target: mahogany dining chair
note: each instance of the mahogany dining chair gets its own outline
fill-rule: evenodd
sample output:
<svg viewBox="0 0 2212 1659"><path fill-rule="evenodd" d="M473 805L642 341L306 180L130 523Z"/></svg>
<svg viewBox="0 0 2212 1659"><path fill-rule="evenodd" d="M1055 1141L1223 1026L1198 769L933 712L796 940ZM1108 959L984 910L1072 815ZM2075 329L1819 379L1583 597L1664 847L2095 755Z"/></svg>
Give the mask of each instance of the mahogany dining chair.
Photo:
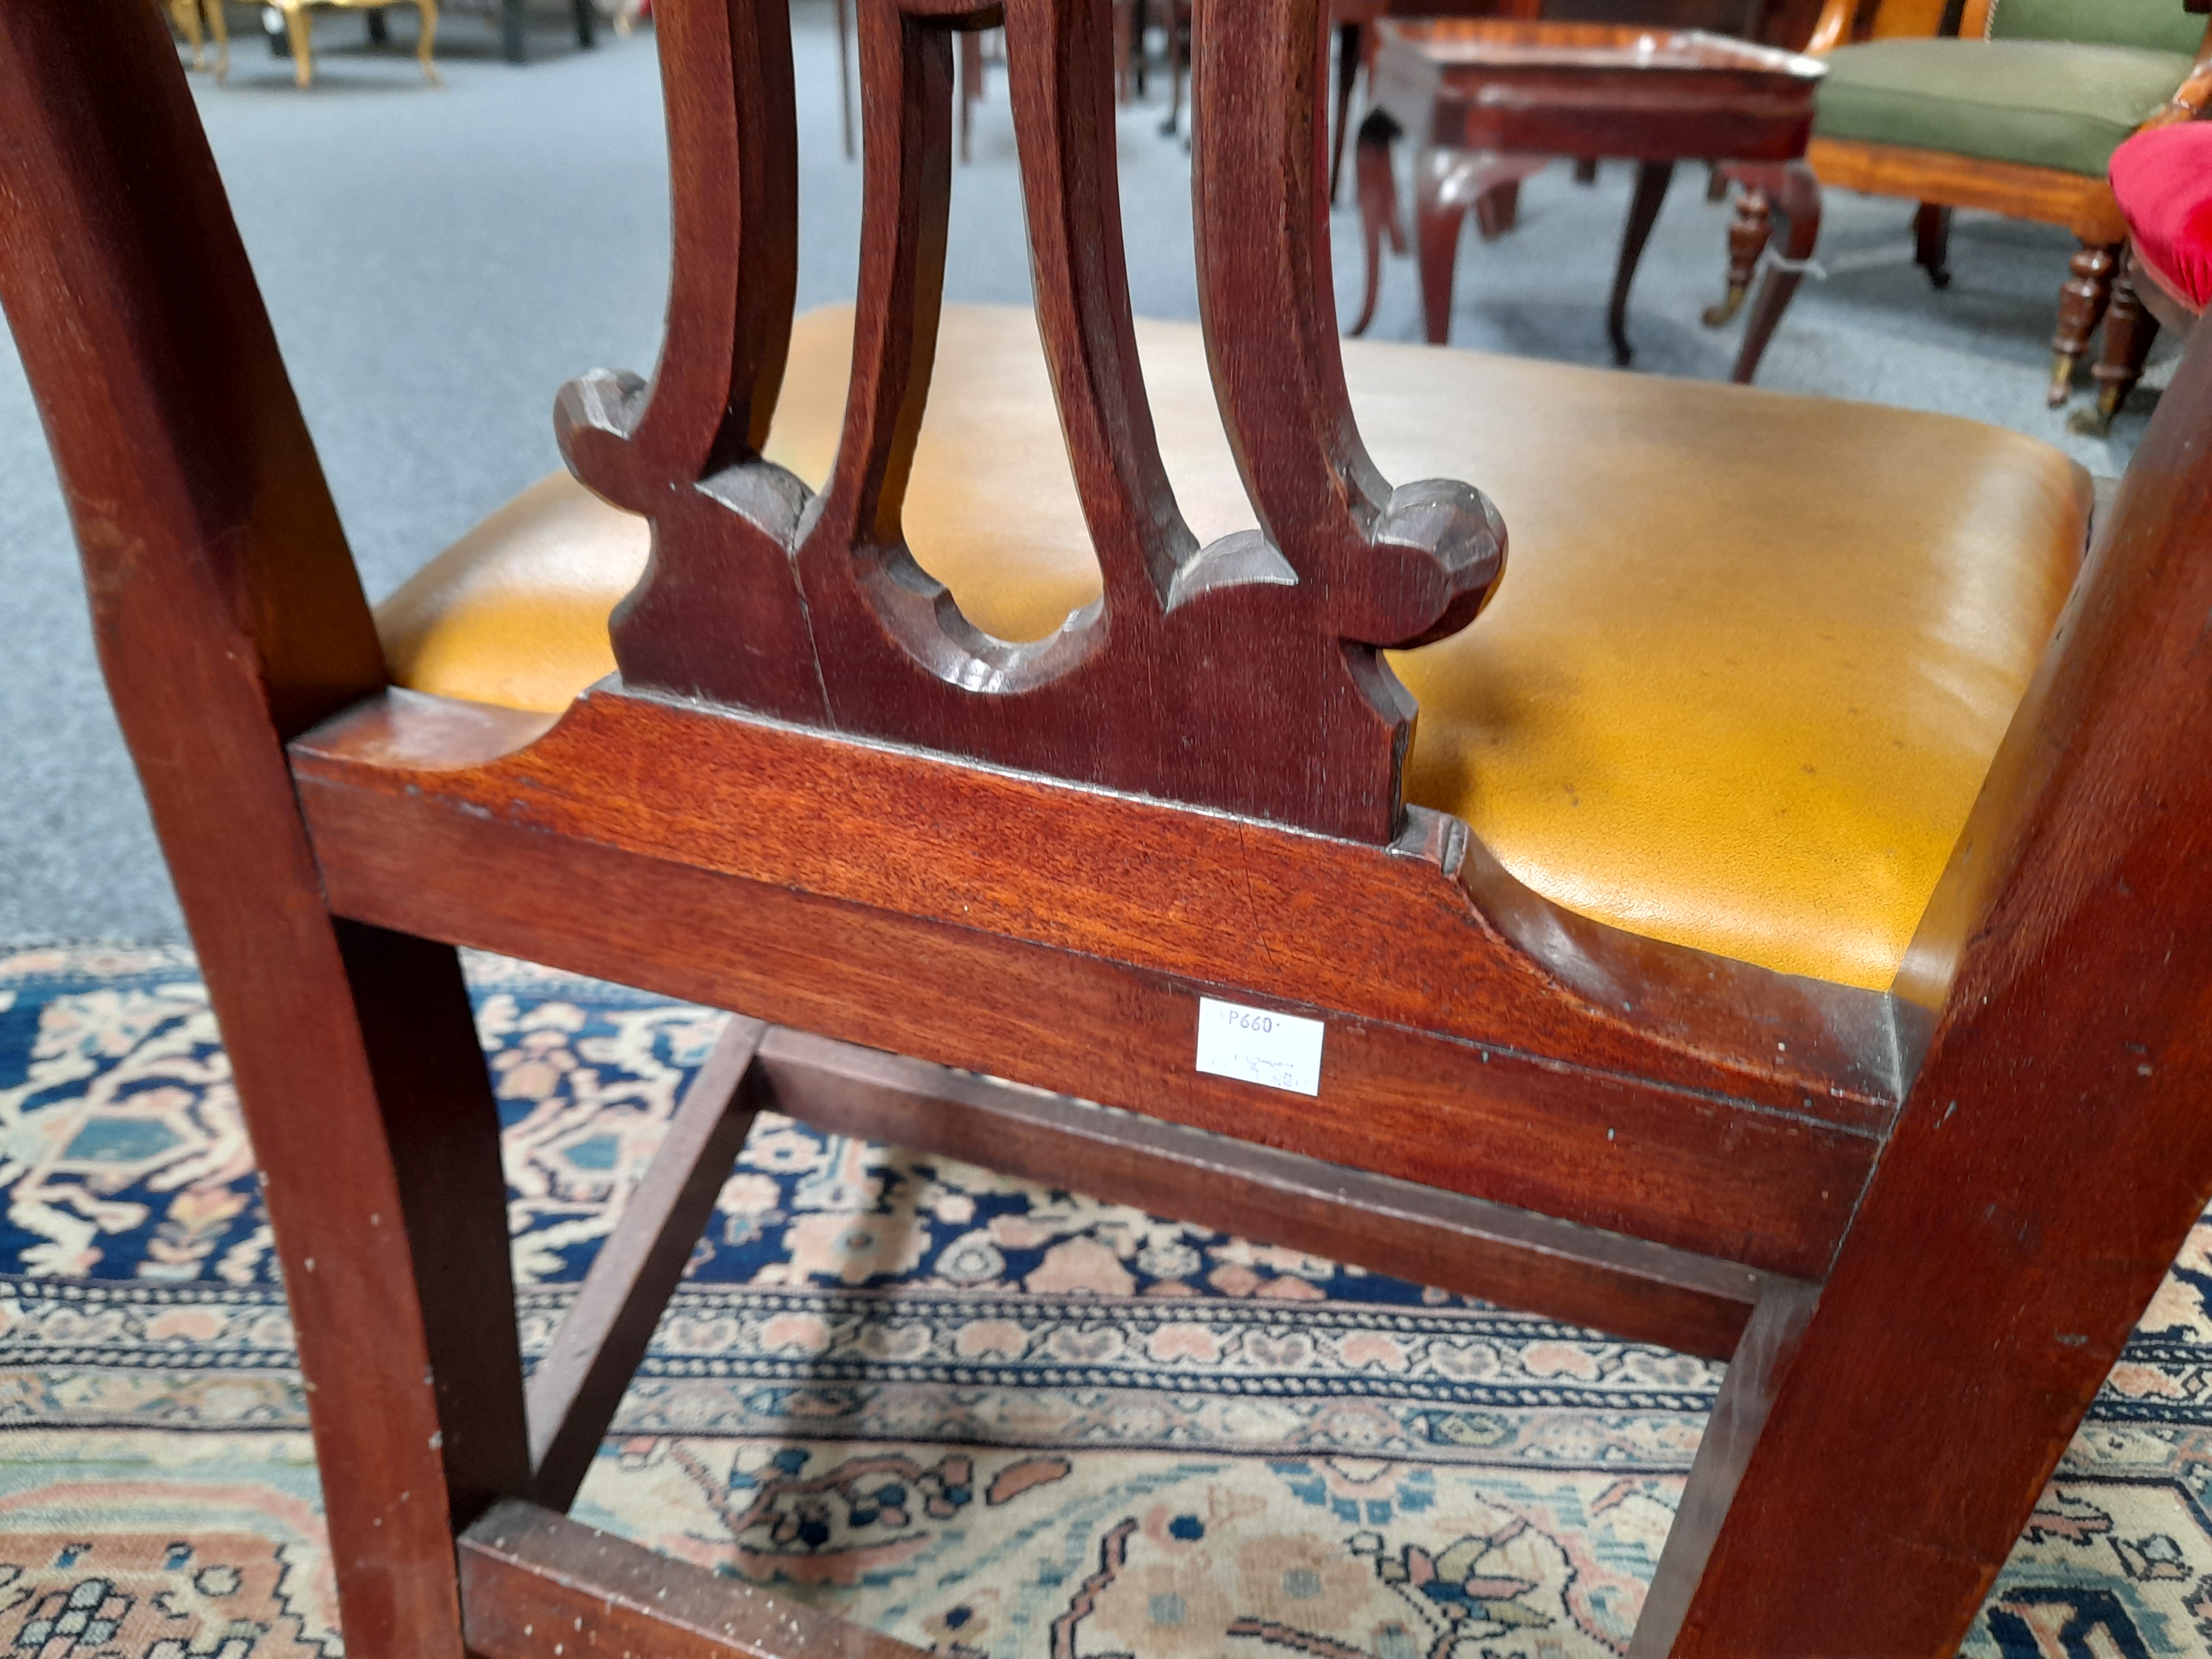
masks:
<svg viewBox="0 0 2212 1659"><path fill-rule="evenodd" d="M1639 1656L1942 1655L1963 1638L2041 1488L2212 1188L2212 354L2198 331L2110 509L2057 451L1966 421L1410 347L1339 344L1330 296L1321 0L1211 0L1193 71L1200 326L1134 323L1121 252L1108 0L860 0L866 202L856 306L794 318L797 176L788 13L781 0L660 0L676 233L668 333L653 376L588 374L560 393L555 425L571 471L511 501L374 612L363 594L162 18L146 4L0 7L0 286L75 521L98 644L234 1066L297 1326L349 1659L912 1653L772 1592L651 1555L563 1514L752 1112L772 1107L1731 1361L1634 1638ZM455 947L498 951L735 1011L562 1329L526 1383L514 1321L496 1117ZM1003 23L1032 245L1036 311L942 307L956 33Z"/></svg>

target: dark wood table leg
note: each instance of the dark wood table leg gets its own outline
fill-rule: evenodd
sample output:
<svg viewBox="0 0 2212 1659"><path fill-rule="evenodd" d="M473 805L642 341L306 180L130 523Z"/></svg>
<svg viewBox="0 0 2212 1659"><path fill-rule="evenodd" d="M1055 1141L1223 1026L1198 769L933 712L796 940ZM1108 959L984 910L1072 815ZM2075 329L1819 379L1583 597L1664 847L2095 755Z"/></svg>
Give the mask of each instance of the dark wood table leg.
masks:
<svg viewBox="0 0 2212 1659"><path fill-rule="evenodd" d="M1626 316L1628 295L1638 262L1672 179L1675 165L1671 161L1646 161L1640 164L1608 309L1607 327L1617 365L1626 367L1632 362L1632 349L1626 333Z"/></svg>
<svg viewBox="0 0 2212 1659"><path fill-rule="evenodd" d="M1933 287L1939 290L1948 288L1951 278L1948 265L1948 250L1953 210L1933 203L1921 203L1915 216L1916 262L1924 269Z"/></svg>
<svg viewBox="0 0 2212 1659"><path fill-rule="evenodd" d="M592 0L574 0L574 13L579 47L589 49L595 46L596 32L596 17Z"/></svg>
<svg viewBox="0 0 2212 1659"><path fill-rule="evenodd" d="M526 0L501 0L501 18L503 55L509 64L522 64L526 61L525 27Z"/></svg>
<svg viewBox="0 0 2212 1659"><path fill-rule="evenodd" d="M1479 232L1485 240L1495 240L1513 229L1517 221L1517 205L1520 179L1513 179L1493 187L1480 196L1475 204Z"/></svg>
<svg viewBox="0 0 2212 1659"><path fill-rule="evenodd" d="M1437 165L1445 158L1431 151L1418 165L1415 216L1426 341L1440 346L1448 341L1459 246L1469 199L1463 189L1455 188L1449 167Z"/></svg>
<svg viewBox="0 0 2212 1659"><path fill-rule="evenodd" d="M365 12L368 42L373 46L382 46L389 43L385 10L380 7Z"/></svg>
<svg viewBox="0 0 2212 1659"><path fill-rule="evenodd" d="M1788 222L1781 263L1771 266L1754 301L1731 378L1737 384L1750 384L1783 313L1802 280L1803 264L1810 259L1817 242L1821 212L1819 181L1807 163L1794 161L1783 168L1776 203Z"/></svg>
<svg viewBox="0 0 2212 1659"><path fill-rule="evenodd" d="M1329 179L1329 194L1332 205L1339 199L1341 169L1351 104L1364 48L1364 25L1352 20L1339 25L1335 120Z"/></svg>
<svg viewBox="0 0 2212 1659"><path fill-rule="evenodd" d="M1401 131L1395 119L1379 109L1371 112L1362 123L1355 149L1356 191L1362 219L1365 284L1362 310L1349 331L1355 337L1363 334L1371 320L1378 297L1381 243L1386 234L1395 253L1403 256L1407 244L1399 211L1391 145Z"/></svg>

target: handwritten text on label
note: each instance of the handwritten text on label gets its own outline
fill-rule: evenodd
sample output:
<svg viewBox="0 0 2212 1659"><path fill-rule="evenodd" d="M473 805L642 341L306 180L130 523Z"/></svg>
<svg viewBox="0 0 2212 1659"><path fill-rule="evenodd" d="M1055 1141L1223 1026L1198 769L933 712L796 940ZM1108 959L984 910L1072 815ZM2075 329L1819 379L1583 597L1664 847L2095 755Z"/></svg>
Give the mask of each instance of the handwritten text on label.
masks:
<svg viewBox="0 0 2212 1659"><path fill-rule="evenodd" d="M1199 1072L1232 1078L1312 1097L1318 1095L1324 1032L1323 1022L1207 998L1200 998L1195 1065Z"/></svg>

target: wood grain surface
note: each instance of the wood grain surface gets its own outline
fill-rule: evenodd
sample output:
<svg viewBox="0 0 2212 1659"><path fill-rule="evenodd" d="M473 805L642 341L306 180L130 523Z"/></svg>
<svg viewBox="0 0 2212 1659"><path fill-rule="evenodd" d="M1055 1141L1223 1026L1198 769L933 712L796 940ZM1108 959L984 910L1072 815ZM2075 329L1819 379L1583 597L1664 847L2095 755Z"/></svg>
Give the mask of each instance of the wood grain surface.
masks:
<svg viewBox="0 0 2212 1659"><path fill-rule="evenodd" d="M500 1504L460 1536L458 1546L466 1597L468 1650L474 1659L924 1659L925 1650L836 1619L808 1605L664 1556L521 1500Z"/></svg>

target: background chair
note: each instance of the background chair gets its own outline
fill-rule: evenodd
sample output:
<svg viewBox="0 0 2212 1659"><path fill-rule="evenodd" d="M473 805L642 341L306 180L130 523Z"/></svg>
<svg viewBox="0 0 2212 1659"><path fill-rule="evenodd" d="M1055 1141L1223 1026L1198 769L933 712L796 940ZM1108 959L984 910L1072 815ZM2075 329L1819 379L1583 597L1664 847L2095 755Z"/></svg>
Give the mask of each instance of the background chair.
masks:
<svg viewBox="0 0 2212 1659"><path fill-rule="evenodd" d="M1947 285L1949 215L1961 206L2064 226L2081 241L2061 288L2048 401L2063 404L2111 297L2125 230L2105 173L2114 149L2143 127L2196 118L2212 98L2212 60L2206 58L2203 5L2178 0L1968 0L1947 7L1924 0L1829 0L1808 49L1828 61L1815 132L1802 169L1731 171L1745 183L1731 239L1728 300L1705 317L1719 326L1741 305L1767 242L1771 210L1817 223L1819 187L1844 188L1917 201L1916 259L1938 289ZM1799 234L1787 262L1771 270L1747 324L1734 378L1747 383L1801 276L1812 238Z"/></svg>
<svg viewBox="0 0 2212 1659"><path fill-rule="evenodd" d="M272 0L271 11L281 14L289 39L297 84L302 88L312 86L314 76L312 12L315 6L368 9L373 37L381 39L381 13L388 0ZM423 78L434 86L440 82L433 58L438 18L437 0L414 0L420 17L416 52Z"/></svg>
<svg viewBox="0 0 2212 1659"><path fill-rule="evenodd" d="M173 21L191 48L191 67L197 70L208 66L201 15L204 11L207 34L211 34L216 43L215 71L218 81L227 78L229 64L229 49L227 21L222 0L169 0L169 12Z"/></svg>
<svg viewBox="0 0 2212 1659"><path fill-rule="evenodd" d="M2160 326L2185 334L2191 332L2212 293L2212 125L2174 125L2140 133L2116 150L2110 167L2112 189L2129 230L2129 245L2106 321L2104 346L2094 371L2100 391L2095 408L2077 412L2072 424L2094 436L2106 432L2141 378Z"/></svg>
<svg viewBox="0 0 2212 1659"><path fill-rule="evenodd" d="M951 28L998 15L864 9L869 142L859 306L791 322L797 211L788 15L778 0L665 0L676 250L668 342L654 379L589 374L562 393L557 424L573 469L487 520L380 619L365 603L165 27L146 6L0 9L0 284L76 525L102 661L162 837L235 1072L290 1293L353 1659L905 1652L744 1586L605 1539L562 1515L746 1120L762 1104L1346 1254L1733 1361L1644 1609L1639 1655L1941 1654L1954 1649L2123 1340L2211 1194L2211 676L2205 668L2212 355L2188 356L2084 565L2089 481L2048 447L1966 422L1410 348L1338 348L1328 272L1319 9L1313 0L1211 0L1193 81L1203 331L1136 328L1120 262L1105 9L1019 0L1006 9L1038 310L940 313L937 299L953 143ZM453 947L465 943L742 1010L526 1390L516 1341L495 1110ZM1351 415L1348 372L1386 454L1494 471L1518 536L1516 599L1496 508L1465 483L1387 483ZM1237 1035L1284 1018L1313 1022L1312 1070ZM962 598L914 562L909 524ZM951 424L922 417L933 367Z"/></svg>

